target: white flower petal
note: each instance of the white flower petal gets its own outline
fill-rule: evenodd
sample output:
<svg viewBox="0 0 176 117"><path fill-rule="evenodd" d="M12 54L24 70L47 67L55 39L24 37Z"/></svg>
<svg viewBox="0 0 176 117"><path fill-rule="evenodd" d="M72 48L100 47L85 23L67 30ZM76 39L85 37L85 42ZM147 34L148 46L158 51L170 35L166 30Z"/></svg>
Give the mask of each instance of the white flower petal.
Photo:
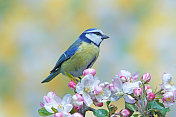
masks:
<svg viewBox="0 0 176 117"><path fill-rule="evenodd" d="M63 98L61 104L66 105L66 104L70 104L72 99L72 95L68 94L66 94Z"/></svg>
<svg viewBox="0 0 176 117"><path fill-rule="evenodd" d="M111 93L111 91L109 90L105 90L104 93L103 99L108 99L110 97Z"/></svg>
<svg viewBox="0 0 176 117"><path fill-rule="evenodd" d="M64 112L70 112L72 110L73 106L71 104L67 104L63 106L64 108Z"/></svg>
<svg viewBox="0 0 176 117"><path fill-rule="evenodd" d="M118 95L117 96L114 92L112 95L111 93L110 100L111 101L117 101L123 96Z"/></svg>
<svg viewBox="0 0 176 117"><path fill-rule="evenodd" d="M83 94L84 86L83 84L79 83L76 85L76 92L80 94Z"/></svg>
<svg viewBox="0 0 176 117"><path fill-rule="evenodd" d="M50 98L54 98L55 95L56 97L56 95L53 91L49 91L51 92L48 92L47 96Z"/></svg>
<svg viewBox="0 0 176 117"><path fill-rule="evenodd" d="M61 99L60 97L56 96L54 96L54 100L59 104L60 104L62 100Z"/></svg>
<svg viewBox="0 0 176 117"><path fill-rule="evenodd" d="M131 104L135 103L135 100L132 96L125 94L124 95L123 97L127 103L133 103Z"/></svg>
<svg viewBox="0 0 176 117"><path fill-rule="evenodd" d="M96 99L98 102L102 102L103 100L103 95L95 95Z"/></svg>
<svg viewBox="0 0 176 117"><path fill-rule="evenodd" d="M61 113L64 112L63 108L61 107L62 108L58 107L57 110L57 111Z"/></svg>
<svg viewBox="0 0 176 117"><path fill-rule="evenodd" d="M123 86L122 82L118 75L117 75L112 79L112 83L116 89L121 90L122 90Z"/></svg>
<svg viewBox="0 0 176 117"><path fill-rule="evenodd" d="M99 79L95 77L94 80L94 84L93 85L95 86L99 84L100 82L100 80Z"/></svg>
<svg viewBox="0 0 176 117"><path fill-rule="evenodd" d="M83 95L84 100L87 105L90 106L92 103L93 102L89 94L88 94L84 92Z"/></svg>
<svg viewBox="0 0 176 117"><path fill-rule="evenodd" d="M139 81L134 83L126 82L123 84L123 92L125 93L132 94L134 89L137 87L139 87L139 86L141 82Z"/></svg>
<svg viewBox="0 0 176 117"><path fill-rule="evenodd" d="M85 86L84 87L92 85L94 80L94 79L90 77L93 75L90 74L88 75L87 75L84 77L83 78L81 81L81 84Z"/></svg>
<svg viewBox="0 0 176 117"><path fill-rule="evenodd" d="M53 113L54 113L52 109L50 109L54 106L53 105L52 103L46 103L44 106L44 107L48 112Z"/></svg>
<svg viewBox="0 0 176 117"><path fill-rule="evenodd" d="M162 80L163 84L168 83L170 83L172 80L173 76L172 75L168 73L164 73L162 77Z"/></svg>

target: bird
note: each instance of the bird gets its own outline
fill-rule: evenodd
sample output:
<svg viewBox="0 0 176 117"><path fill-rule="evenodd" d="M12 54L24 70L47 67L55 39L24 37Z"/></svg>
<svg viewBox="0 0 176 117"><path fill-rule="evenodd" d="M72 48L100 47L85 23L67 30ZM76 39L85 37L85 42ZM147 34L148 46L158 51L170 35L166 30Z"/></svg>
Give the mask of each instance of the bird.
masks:
<svg viewBox="0 0 176 117"><path fill-rule="evenodd" d="M85 30L73 44L61 55L53 69L50 71L50 75L44 79L41 83L45 83L50 81L54 78L59 74L62 73L64 76L67 73L75 77L81 78L82 75L84 70L92 67L92 66L95 62L97 59L99 55L99 48L102 41L109 38L109 36L105 35L100 29L96 28L92 28Z"/></svg>

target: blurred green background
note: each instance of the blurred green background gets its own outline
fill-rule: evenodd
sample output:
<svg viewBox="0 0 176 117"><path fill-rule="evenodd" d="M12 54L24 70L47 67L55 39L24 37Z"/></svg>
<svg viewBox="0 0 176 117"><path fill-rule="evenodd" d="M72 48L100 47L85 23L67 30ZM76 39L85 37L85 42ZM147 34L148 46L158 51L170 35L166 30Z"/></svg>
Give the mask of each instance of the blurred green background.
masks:
<svg viewBox="0 0 176 117"><path fill-rule="evenodd" d="M151 73L152 77L151 84L153 89L160 88L159 85L163 72L170 72L175 78L176 74L176 7L176 0L0 0L0 117L35 117L39 116L37 111L40 107L39 104L43 97L49 91L55 91L57 95L62 96L67 93L73 93L67 86L69 79L64 76L60 75L49 83L45 84L39 83L47 76L59 57L78 37L83 31L89 28L100 28L103 32L111 37L110 39L103 42L100 48L100 55L97 61L93 67L97 70L97 76L103 81L110 81L113 76L118 73L122 68L134 73L139 70L140 75L145 72ZM173 117L175 112L176 106L172 106L172 111L167 115ZM118 106L123 105L123 99Z"/></svg>

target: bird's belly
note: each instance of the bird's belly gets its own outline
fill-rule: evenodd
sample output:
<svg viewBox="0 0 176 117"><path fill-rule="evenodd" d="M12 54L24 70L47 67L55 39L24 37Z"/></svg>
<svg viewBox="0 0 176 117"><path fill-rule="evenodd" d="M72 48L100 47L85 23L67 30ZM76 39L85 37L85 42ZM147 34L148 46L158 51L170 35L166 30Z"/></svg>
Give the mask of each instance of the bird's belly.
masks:
<svg viewBox="0 0 176 117"><path fill-rule="evenodd" d="M85 70L90 64L90 67L91 67L90 63L91 65L92 60L97 58L99 54L99 48L94 45L95 44L89 44L85 43L81 45L76 53L69 59L62 64L61 68L61 72L64 74L65 72L70 74L74 76L75 77L77 77L82 76L83 72L83 70Z"/></svg>

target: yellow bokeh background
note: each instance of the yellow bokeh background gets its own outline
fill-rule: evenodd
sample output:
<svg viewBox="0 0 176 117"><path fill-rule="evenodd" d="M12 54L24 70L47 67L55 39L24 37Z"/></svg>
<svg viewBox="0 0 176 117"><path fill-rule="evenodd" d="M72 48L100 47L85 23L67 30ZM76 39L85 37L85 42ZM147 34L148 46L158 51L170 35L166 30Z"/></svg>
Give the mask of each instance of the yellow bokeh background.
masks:
<svg viewBox="0 0 176 117"><path fill-rule="evenodd" d="M69 79L64 76L60 75L49 83L45 84L40 83L48 74L61 54L74 42L83 31L89 28L99 28L106 34L112 38L103 42L100 48L100 55L94 66L97 72L97 77L103 81L110 81L113 76L118 73L121 69L125 69L133 73L140 72L140 75L145 72L151 73L152 77L151 84L153 90L160 88L161 78L163 72L171 73L174 77L175 82L176 70L176 12L176 1L172 0L118 0L0 0L0 117L39 117L37 110L40 108L40 102L45 94L50 91L55 91L57 95L61 97L67 93L74 94L67 86ZM176 106L172 106L172 111L166 115L170 117L174 117L174 110ZM116 104L119 108L123 108L123 101L122 99ZM90 112L89 116L92 116Z"/></svg>

